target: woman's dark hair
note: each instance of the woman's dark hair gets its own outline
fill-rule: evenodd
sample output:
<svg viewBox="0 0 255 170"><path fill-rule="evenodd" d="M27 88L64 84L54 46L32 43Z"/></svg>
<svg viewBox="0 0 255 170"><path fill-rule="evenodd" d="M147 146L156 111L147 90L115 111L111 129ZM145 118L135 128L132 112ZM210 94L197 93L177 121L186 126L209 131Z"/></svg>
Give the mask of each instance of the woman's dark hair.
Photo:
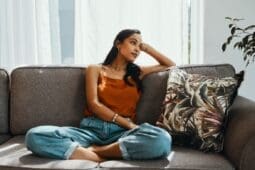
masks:
<svg viewBox="0 0 255 170"><path fill-rule="evenodd" d="M127 38L134 34L140 34L142 33L138 30L134 29L126 29L119 32L114 40L113 45L113 46L106 57L106 58L103 63L103 65L108 65L112 63L116 58L118 53L117 42L119 42L121 43ZM142 92L142 85L141 81L139 77L141 72L141 70L139 66L131 62L130 61L127 65L126 69L126 73L123 78L126 83L131 86L133 85L128 81L129 76L130 77L133 79L137 86L138 90L141 90Z"/></svg>

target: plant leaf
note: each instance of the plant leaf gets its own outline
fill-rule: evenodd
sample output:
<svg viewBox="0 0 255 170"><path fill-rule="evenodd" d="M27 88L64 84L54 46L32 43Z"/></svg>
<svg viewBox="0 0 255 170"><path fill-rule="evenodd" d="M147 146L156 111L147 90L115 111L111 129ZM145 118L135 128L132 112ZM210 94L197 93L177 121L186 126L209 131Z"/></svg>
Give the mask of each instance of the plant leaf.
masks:
<svg viewBox="0 0 255 170"><path fill-rule="evenodd" d="M247 54L249 56L251 56L253 52L254 51L248 51Z"/></svg>
<svg viewBox="0 0 255 170"><path fill-rule="evenodd" d="M241 42L236 42L233 47L236 48L238 47L240 43L243 43Z"/></svg>
<svg viewBox="0 0 255 170"><path fill-rule="evenodd" d="M247 60L246 67L248 66L250 62L248 61L250 60Z"/></svg>
<svg viewBox="0 0 255 170"><path fill-rule="evenodd" d="M246 35L242 40L244 47L247 43L250 35Z"/></svg>
<svg viewBox="0 0 255 170"><path fill-rule="evenodd" d="M238 48L239 50L240 48L240 50L244 47L242 43L239 43Z"/></svg>
<svg viewBox="0 0 255 170"><path fill-rule="evenodd" d="M232 40L233 36L229 36L231 37L228 37L227 42L227 44L230 44L231 40Z"/></svg>
<svg viewBox="0 0 255 170"><path fill-rule="evenodd" d="M247 58L247 55L245 55L243 59L245 62Z"/></svg>
<svg viewBox="0 0 255 170"><path fill-rule="evenodd" d="M229 28L230 28L235 24L229 24Z"/></svg>
<svg viewBox="0 0 255 170"><path fill-rule="evenodd" d="M255 25L251 25L247 27L243 30L248 30L254 28L255 28Z"/></svg>
<svg viewBox="0 0 255 170"><path fill-rule="evenodd" d="M250 50L250 46L247 46L244 50L243 52L245 53Z"/></svg>
<svg viewBox="0 0 255 170"><path fill-rule="evenodd" d="M231 17L225 17L225 19L229 20L233 20L232 19Z"/></svg>
<svg viewBox="0 0 255 170"><path fill-rule="evenodd" d="M227 44L225 42L222 46L222 51L224 52L226 49Z"/></svg>
<svg viewBox="0 0 255 170"><path fill-rule="evenodd" d="M244 29L240 28L241 27L236 27L236 30L244 32Z"/></svg>
<svg viewBox="0 0 255 170"><path fill-rule="evenodd" d="M234 18L233 21L240 21L245 19L242 19Z"/></svg>
<svg viewBox="0 0 255 170"><path fill-rule="evenodd" d="M233 35L235 33L236 29L236 27L233 27L231 30L231 34Z"/></svg>
<svg viewBox="0 0 255 170"><path fill-rule="evenodd" d="M249 50L245 49L247 51L244 52L244 56L249 56L253 53L252 49L248 48L248 49Z"/></svg>
<svg viewBox="0 0 255 170"><path fill-rule="evenodd" d="M251 47L255 47L255 39L252 39L248 41L247 46Z"/></svg>

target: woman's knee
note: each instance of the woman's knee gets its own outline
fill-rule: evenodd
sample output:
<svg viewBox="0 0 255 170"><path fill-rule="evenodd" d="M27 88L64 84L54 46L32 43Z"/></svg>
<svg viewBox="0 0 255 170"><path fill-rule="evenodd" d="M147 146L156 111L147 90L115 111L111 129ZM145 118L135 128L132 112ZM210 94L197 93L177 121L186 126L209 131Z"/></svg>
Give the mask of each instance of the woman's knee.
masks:
<svg viewBox="0 0 255 170"><path fill-rule="evenodd" d="M25 141L26 147L30 150L36 147L36 141L38 137L37 128L38 128L40 127L37 127L33 128L28 131L27 132L25 136Z"/></svg>
<svg viewBox="0 0 255 170"><path fill-rule="evenodd" d="M172 139L168 132L166 132L166 131L162 129L163 130L159 133L158 134L157 141L156 139L155 149L159 148L158 149L158 150L161 154L161 157L166 157L170 154L172 146Z"/></svg>
<svg viewBox="0 0 255 170"><path fill-rule="evenodd" d="M52 127L44 126L36 126L38 127L31 128L26 134L25 139L25 143L28 149L32 151L34 151L39 148L42 143L45 143L42 141L44 136L50 136L52 132L51 132L48 130L45 129L49 129ZM54 128L51 130L54 131Z"/></svg>
<svg viewBox="0 0 255 170"><path fill-rule="evenodd" d="M150 149L149 149L151 153L149 153L156 156L154 157L167 157L170 153L171 151L172 139L168 132L158 127L154 127L155 129L154 137L148 140L149 143L150 141Z"/></svg>

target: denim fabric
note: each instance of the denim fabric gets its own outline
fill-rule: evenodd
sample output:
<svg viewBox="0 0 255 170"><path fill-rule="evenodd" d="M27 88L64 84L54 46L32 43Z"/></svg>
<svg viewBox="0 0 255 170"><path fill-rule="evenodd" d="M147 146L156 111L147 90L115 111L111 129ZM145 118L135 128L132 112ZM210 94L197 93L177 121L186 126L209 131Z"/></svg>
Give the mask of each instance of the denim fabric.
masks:
<svg viewBox="0 0 255 170"><path fill-rule="evenodd" d="M139 126L131 130L127 130L114 123L104 121L95 117L89 117L83 119L80 124L80 128L72 127L44 126L39 126L31 129L27 132L26 136L25 141L27 148L37 155L50 158L59 159L69 159L73 152L78 146L87 147L93 144L98 145L106 145L118 141L121 149L123 159L129 160L133 160L152 159L166 157L170 153L172 140L170 135L164 130L158 127L153 126L147 123L142 124Z"/></svg>

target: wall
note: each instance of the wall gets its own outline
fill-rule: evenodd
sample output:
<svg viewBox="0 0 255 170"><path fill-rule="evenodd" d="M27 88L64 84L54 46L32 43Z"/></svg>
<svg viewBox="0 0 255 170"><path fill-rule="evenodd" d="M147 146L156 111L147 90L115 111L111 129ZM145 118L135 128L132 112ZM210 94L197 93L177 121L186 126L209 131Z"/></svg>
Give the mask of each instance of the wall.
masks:
<svg viewBox="0 0 255 170"><path fill-rule="evenodd" d="M224 54L221 50L222 43L226 41L226 38L230 35L227 22L224 18L227 16L239 18L243 18L246 20L241 21L241 25L245 26L255 24L255 0L203 0L203 9L200 10L203 15L202 19L203 19L202 27L203 31L203 41L202 39L203 47L203 63L231 63L235 68L237 72L244 69L245 67L244 63L242 59L242 53L238 50L234 50L231 45ZM255 101L255 87L254 89L255 81L255 62L248 67L246 69L246 73L243 84L242 84L240 89L239 94Z"/></svg>

